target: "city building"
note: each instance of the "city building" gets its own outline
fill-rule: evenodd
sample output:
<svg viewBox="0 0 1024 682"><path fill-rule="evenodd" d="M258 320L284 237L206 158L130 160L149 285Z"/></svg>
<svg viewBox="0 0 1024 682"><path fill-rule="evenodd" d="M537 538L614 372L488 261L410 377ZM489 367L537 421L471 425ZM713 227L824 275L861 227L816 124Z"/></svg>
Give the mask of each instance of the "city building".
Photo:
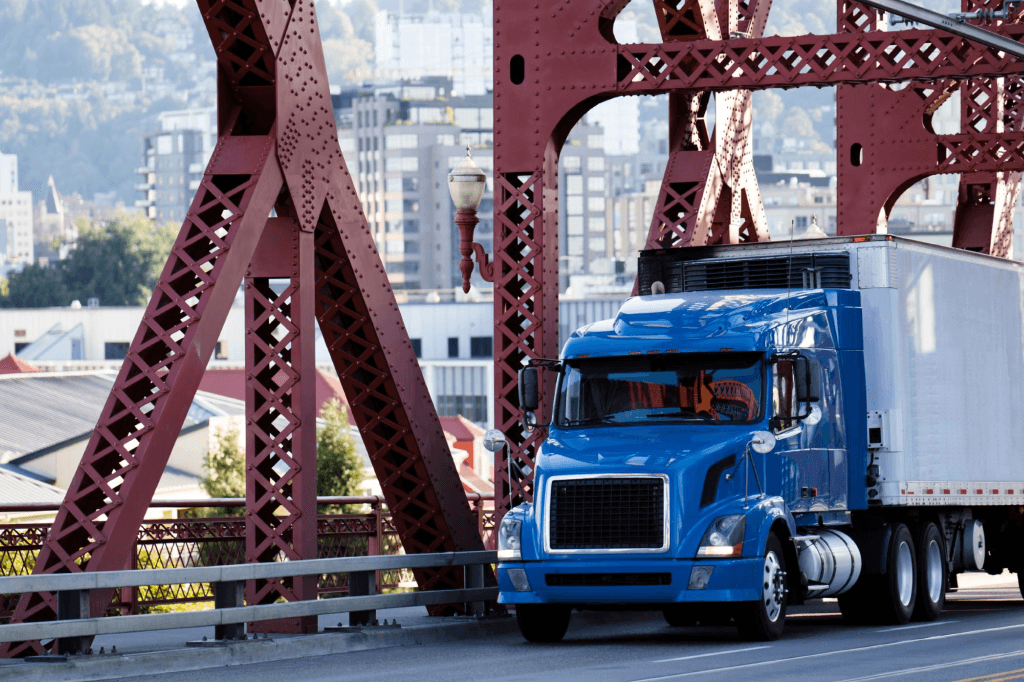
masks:
<svg viewBox="0 0 1024 682"><path fill-rule="evenodd" d="M144 137L143 165L135 171L143 178L136 188L144 196L134 204L143 210L146 216L157 221L182 222L187 213L217 141L217 121L215 108L163 112L159 116L160 131Z"/></svg>
<svg viewBox="0 0 1024 682"><path fill-rule="evenodd" d="M560 290L565 291L570 276L598 272L604 275L615 252L612 205L609 200L610 172L605 153L604 128L591 122L587 116L574 127L563 146L559 161L559 216Z"/></svg>
<svg viewBox="0 0 1024 682"><path fill-rule="evenodd" d="M624 191L615 196L612 202L613 255L616 260L622 262L627 272L636 273L636 261L638 252L644 249L652 220L657 204L662 180L646 180L638 191Z"/></svg>
<svg viewBox="0 0 1024 682"><path fill-rule="evenodd" d="M32 197L30 192L18 190L18 162L17 155L0 153L0 277L6 277L11 270L19 271L27 265L32 264L35 258L33 232Z"/></svg>
<svg viewBox="0 0 1024 682"><path fill-rule="evenodd" d="M378 73L383 79L412 80L433 76L451 78L455 94L461 96L482 95L493 89L493 35L491 14L444 14L431 11L425 14L396 14L383 10L376 15L375 56Z"/></svg>
<svg viewBox="0 0 1024 682"><path fill-rule="evenodd" d="M473 159L489 175L493 165L493 105L490 95L452 96L451 79L436 78L382 87L350 99L351 111L342 109L335 117L340 121L351 121L350 127L338 129L340 144L391 283L397 291L444 290L460 287L458 233L453 224L454 213L447 187L447 174L465 156L467 145L472 151ZM493 230L493 186L489 176L487 189L480 206L476 240L490 253ZM476 274L473 287L490 288ZM344 103L344 93L338 99Z"/></svg>

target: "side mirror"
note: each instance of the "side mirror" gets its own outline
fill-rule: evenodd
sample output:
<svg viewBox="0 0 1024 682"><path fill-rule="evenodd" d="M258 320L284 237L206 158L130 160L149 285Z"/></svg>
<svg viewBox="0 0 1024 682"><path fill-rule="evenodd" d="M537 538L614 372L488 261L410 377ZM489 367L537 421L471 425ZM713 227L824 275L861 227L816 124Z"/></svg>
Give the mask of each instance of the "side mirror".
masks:
<svg viewBox="0 0 1024 682"><path fill-rule="evenodd" d="M803 403L818 402L820 398L820 364L817 359L801 356L794 358L794 376L795 386L798 402Z"/></svg>
<svg viewBox="0 0 1024 682"><path fill-rule="evenodd" d="M519 370L518 375L519 405L521 410L528 412L536 411L539 406L538 367L525 367Z"/></svg>
<svg viewBox="0 0 1024 682"><path fill-rule="evenodd" d="M503 450L506 446L506 440L504 434L499 430L495 429L491 429L486 431L483 437L483 445L486 450L493 453Z"/></svg>

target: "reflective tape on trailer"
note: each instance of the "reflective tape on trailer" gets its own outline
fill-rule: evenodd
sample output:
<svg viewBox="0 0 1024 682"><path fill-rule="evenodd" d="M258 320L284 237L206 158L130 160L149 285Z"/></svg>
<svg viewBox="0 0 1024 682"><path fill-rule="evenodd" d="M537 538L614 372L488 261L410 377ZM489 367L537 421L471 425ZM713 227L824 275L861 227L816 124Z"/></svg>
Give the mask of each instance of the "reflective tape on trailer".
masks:
<svg viewBox="0 0 1024 682"><path fill-rule="evenodd" d="M880 498L882 505L905 506L933 506L948 505L983 506L1024 505L1024 482L1016 481L973 481L969 482L957 481L904 481L897 483L883 483Z"/></svg>

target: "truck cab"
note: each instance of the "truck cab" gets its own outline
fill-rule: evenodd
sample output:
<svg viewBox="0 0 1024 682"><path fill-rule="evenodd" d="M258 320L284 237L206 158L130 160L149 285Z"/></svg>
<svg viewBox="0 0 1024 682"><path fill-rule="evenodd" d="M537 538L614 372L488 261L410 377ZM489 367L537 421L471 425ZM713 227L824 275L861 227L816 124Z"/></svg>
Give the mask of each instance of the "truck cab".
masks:
<svg viewBox="0 0 1024 682"><path fill-rule="evenodd" d="M798 554L794 541L798 524L843 522L851 504L847 472L851 450L863 458L865 430L863 340L857 291L820 290L703 292L639 296L628 300L614 319L582 327L568 341L558 362L542 371L557 371L555 398L547 437L536 457L535 500L511 510L501 528L499 579L501 603L515 604L526 638L550 639L575 607L661 608L670 622L708 621L710 612L727 605L741 630L752 638L769 639L780 635ZM537 369L525 369L523 386L539 385L529 375Z"/></svg>

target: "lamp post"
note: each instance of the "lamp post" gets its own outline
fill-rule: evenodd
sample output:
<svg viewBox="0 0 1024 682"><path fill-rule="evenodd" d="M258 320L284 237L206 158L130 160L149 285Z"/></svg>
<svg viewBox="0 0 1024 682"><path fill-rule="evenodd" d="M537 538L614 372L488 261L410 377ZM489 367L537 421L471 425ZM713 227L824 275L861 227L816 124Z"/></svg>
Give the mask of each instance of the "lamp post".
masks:
<svg viewBox="0 0 1024 682"><path fill-rule="evenodd" d="M485 281L491 281L492 266L481 245L473 242L474 230L479 221L477 211L486 186L486 177L484 173L471 158L469 147L467 145L466 158L448 174L448 188L456 209L455 223L459 230L460 239L459 250L462 257L459 266L462 277L462 289L467 294L470 289L470 280L474 267L471 255L476 252L477 260L480 264L481 274Z"/></svg>

